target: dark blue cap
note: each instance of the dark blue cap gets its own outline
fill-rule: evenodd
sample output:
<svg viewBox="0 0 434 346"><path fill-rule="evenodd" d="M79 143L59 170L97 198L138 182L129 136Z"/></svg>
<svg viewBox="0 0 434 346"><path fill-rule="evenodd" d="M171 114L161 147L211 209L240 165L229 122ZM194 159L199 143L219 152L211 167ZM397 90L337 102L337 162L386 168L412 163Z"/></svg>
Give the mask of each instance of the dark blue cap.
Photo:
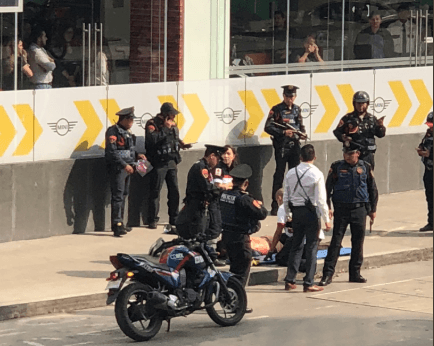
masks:
<svg viewBox="0 0 434 346"><path fill-rule="evenodd" d="M253 172L250 166L246 164L240 164L230 171L230 176L236 179L248 179L252 176Z"/></svg>
<svg viewBox="0 0 434 346"><path fill-rule="evenodd" d="M162 105L160 110L161 114L168 115L176 115L180 113L179 111L175 109L172 103L167 102Z"/></svg>
<svg viewBox="0 0 434 346"><path fill-rule="evenodd" d="M282 86L283 90L284 89L283 93L288 96L292 96L297 94L297 90L299 90L299 87L292 85L285 85L287 86Z"/></svg>
<svg viewBox="0 0 434 346"><path fill-rule="evenodd" d="M129 107L131 108L127 108L123 109L117 113L116 114L117 116L122 117L129 118L133 118L135 117L134 112L135 112L135 108L133 107Z"/></svg>

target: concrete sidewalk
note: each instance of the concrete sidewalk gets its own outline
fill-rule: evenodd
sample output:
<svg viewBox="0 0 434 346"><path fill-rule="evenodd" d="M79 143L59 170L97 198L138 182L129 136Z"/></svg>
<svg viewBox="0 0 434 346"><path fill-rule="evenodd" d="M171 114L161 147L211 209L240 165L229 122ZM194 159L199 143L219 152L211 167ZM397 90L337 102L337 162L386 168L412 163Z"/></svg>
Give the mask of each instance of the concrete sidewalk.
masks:
<svg viewBox="0 0 434 346"><path fill-rule="evenodd" d="M0 261L2 265L2 285L0 299L0 321L14 318L35 316L43 314L103 306L105 302L106 279L113 268L109 261L109 256L122 252L132 254L147 254L152 243L163 234L161 225L158 230L152 231L145 228L138 228L121 239L114 238L110 232L55 237L44 239L0 244ZM379 210L373 233L367 236L365 247L365 268L378 267L391 264L433 259L433 233L421 234L417 230L426 224L426 205L424 191L411 191L400 193L380 196ZM275 282L282 279L287 269L274 267L253 267L250 285ZM260 235L273 235L276 227L276 217L270 217L264 222ZM338 271L347 271L349 257L343 257L338 264ZM345 237L344 246L350 246L350 237ZM318 272L322 270L323 261L319 261ZM172 236L162 236L166 240L171 240ZM330 240L329 234L326 241Z"/></svg>

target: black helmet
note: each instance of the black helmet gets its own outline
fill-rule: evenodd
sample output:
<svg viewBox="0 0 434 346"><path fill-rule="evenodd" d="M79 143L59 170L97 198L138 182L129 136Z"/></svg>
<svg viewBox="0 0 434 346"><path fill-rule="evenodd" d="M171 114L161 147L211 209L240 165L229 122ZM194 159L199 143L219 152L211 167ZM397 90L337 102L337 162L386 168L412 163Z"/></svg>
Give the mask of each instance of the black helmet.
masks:
<svg viewBox="0 0 434 346"><path fill-rule="evenodd" d="M370 101L370 97L368 93L363 91L356 92L353 98L353 103L355 106L355 103L368 103L369 106Z"/></svg>
<svg viewBox="0 0 434 346"><path fill-rule="evenodd" d="M430 112L427 117L426 122L429 123L433 123L433 119L434 117L433 112Z"/></svg>

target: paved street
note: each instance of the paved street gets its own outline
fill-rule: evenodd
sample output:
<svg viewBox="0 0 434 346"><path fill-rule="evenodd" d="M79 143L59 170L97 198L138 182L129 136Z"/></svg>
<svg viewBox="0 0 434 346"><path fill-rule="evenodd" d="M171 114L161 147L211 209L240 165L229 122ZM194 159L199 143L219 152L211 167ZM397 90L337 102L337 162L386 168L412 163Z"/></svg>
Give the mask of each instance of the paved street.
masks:
<svg viewBox="0 0 434 346"><path fill-rule="evenodd" d="M337 278L334 284L323 293L307 295L300 290L290 293L283 292L283 283L252 287L248 290L250 306L254 308L254 313L247 316L238 326L231 328L219 328L205 314L196 314L187 318L176 319L172 323L171 333L166 333L166 322L158 336L147 344L154 345L195 345L208 346L225 344L229 346L238 345L302 345L345 346L351 345L376 346L399 345L424 346L433 345L433 261L403 264L385 267L363 272L370 282L365 285L355 285L347 282L347 274ZM0 323L0 346L25 346L131 345L131 341L122 334L116 324L112 307L81 311L72 314L55 315L10 321Z"/></svg>

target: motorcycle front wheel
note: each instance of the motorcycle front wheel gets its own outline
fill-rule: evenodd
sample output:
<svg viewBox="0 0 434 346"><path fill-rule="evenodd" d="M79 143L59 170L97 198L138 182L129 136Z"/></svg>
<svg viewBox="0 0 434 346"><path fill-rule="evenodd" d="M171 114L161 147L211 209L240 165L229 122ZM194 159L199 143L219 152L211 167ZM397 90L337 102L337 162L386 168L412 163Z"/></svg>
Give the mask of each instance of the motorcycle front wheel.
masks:
<svg viewBox="0 0 434 346"><path fill-rule="evenodd" d="M224 327L233 326L239 323L243 318L246 312L247 304L247 294L242 284L236 278L232 277L227 281L227 286L230 296L229 300L226 298L222 291L220 291L219 302L213 306L206 309L210 318L217 324ZM211 301L215 301L216 298L214 294Z"/></svg>
<svg viewBox="0 0 434 346"><path fill-rule="evenodd" d="M132 283L121 291L115 305L115 314L118 325L125 335L136 341L147 341L153 338L160 331L162 324L162 320L155 311L147 311L146 304L148 293L152 291L152 287L138 283Z"/></svg>

